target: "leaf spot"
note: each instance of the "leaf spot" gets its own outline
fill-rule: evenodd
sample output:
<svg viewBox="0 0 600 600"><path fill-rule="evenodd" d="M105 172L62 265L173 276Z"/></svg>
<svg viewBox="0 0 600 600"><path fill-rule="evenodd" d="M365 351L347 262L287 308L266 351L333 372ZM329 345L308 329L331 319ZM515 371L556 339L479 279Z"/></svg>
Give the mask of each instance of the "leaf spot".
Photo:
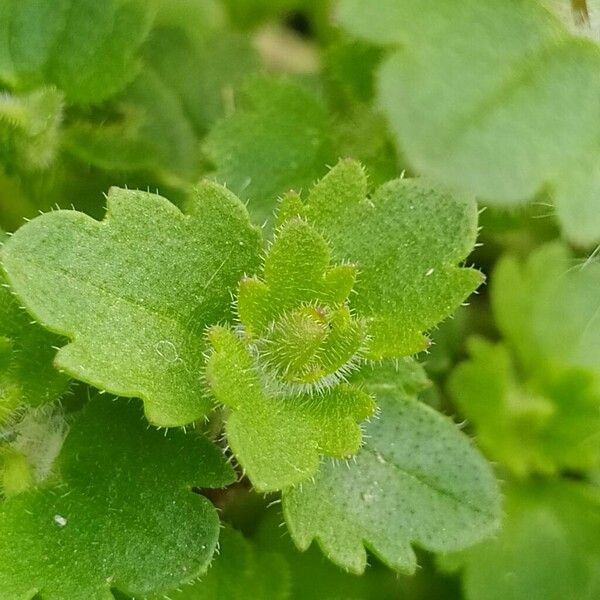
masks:
<svg viewBox="0 0 600 600"><path fill-rule="evenodd" d="M154 348L158 355L162 358L168 363L174 363L178 361L179 357L177 350L174 344L167 340L161 340L155 344Z"/></svg>

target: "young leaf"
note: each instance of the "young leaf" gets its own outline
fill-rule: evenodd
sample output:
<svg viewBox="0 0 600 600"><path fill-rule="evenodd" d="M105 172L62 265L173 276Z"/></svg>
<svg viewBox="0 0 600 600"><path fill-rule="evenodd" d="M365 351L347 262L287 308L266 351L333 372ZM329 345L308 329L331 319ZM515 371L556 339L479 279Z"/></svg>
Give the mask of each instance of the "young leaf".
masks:
<svg viewBox="0 0 600 600"><path fill-rule="evenodd" d="M274 382L264 375L242 339L229 330L221 327L215 327L208 333L214 351L208 359L206 373L214 395L218 402L231 409L225 428L227 439L236 457L244 468L256 489L263 492L279 490L305 480L318 470L320 454L342 457L351 456L360 446L362 436L361 429L357 423L372 415L374 407L371 397L360 389L346 384L327 389L319 394L287 394L279 389Z"/></svg>
<svg viewBox="0 0 600 600"><path fill-rule="evenodd" d="M278 228L275 239L264 260L263 279L247 278L240 283L237 304L237 311L247 339L252 344L266 368L274 374L281 383L300 391L319 390L339 382L356 364L365 349L367 332L364 322L349 310L348 299L356 278L356 268L351 265L330 266L330 251L323 237L309 224L298 218L290 218Z"/></svg>
<svg viewBox="0 0 600 600"><path fill-rule="evenodd" d="M381 412L380 418L368 424L365 434L366 444L353 461L346 465L329 462L322 466L314 481L284 492L283 501L284 514L292 537L300 549L306 549L314 538L333 562L353 572L362 573L366 564L366 546L389 566L400 571L411 573L416 569L416 558L410 543L437 552L466 547L492 534L499 524L499 492L491 470L466 437L449 420L400 390L401 386L378 386L374 389Z"/></svg>
<svg viewBox="0 0 600 600"><path fill-rule="evenodd" d="M324 106L315 95L296 84L282 80L261 78L252 80L246 87L240 100L240 107L211 130L205 142L205 151L216 167L215 177L243 198L251 199L250 209L257 217L270 218L276 197L292 188L298 190L306 188L325 171L325 166L335 161L329 129L330 121Z"/></svg>
<svg viewBox="0 0 600 600"><path fill-rule="evenodd" d="M385 61L379 73L379 100L409 161L420 172L449 187L461 189L498 203L514 203L528 199L545 187L556 188L555 196L566 233L574 240L586 244L600 239L600 220L587 221L587 210L575 211L590 200L597 206L600 118L600 80L594 76L600 68L600 48L591 41L573 35L539 3L532 0L464 0L460 2L428 0L382 0L375 10L362 0L340 0L338 16L348 30L377 43L403 47Z"/></svg>
<svg viewBox="0 0 600 600"><path fill-rule="evenodd" d="M497 537L458 554L443 559L442 564L463 568L463 588L467 600L586 600L600 597L600 496L598 489L586 484L555 480L533 482L522 486L512 485L506 489L506 520Z"/></svg>
<svg viewBox="0 0 600 600"><path fill-rule="evenodd" d="M346 160L339 163L311 190L303 212L328 241L334 261L355 263L359 271L351 306L360 315L368 319L371 340L368 350L370 358L410 355L426 348L429 340L422 334L451 314L482 281L482 275L476 270L458 267L473 248L477 232L477 211L475 202L437 191L417 180L403 179L390 182L380 188L368 199L365 173L356 161Z"/></svg>
<svg viewBox="0 0 600 600"><path fill-rule="evenodd" d="M14 88L25 89L44 83L53 84L63 91L70 102L81 104L98 103L119 91L134 78L139 67L138 50L150 31L155 12L154 2L139 0L59 0L55 2L37 2L33 0L6 0L0 8L0 69L0 80Z"/></svg>
<svg viewBox="0 0 600 600"><path fill-rule="evenodd" d="M219 538L219 552L207 573L194 584L168 593L168 598L172 600L286 600L289 596L289 567L284 557L279 553L268 551L256 546L250 541L244 538L242 534L226 526L221 532ZM161 600L166 596L162 595L155 600Z"/></svg>
<svg viewBox="0 0 600 600"><path fill-rule="evenodd" d="M148 427L135 403L95 398L74 423L59 456L59 469L64 480L57 485L41 487L9 499L0 506L0 587L5 600L31 599L37 594L43 600L109 600L112 586L129 594L142 596L170 589L195 578L208 567L218 540L219 521L215 510L208 500L192 491L192 486L219 487L232 483L233 473L218 450L202 437L175 431L164 434Z"/></svg>
<svg viewBox="0 0 600 600"><path fill-rule="evenodd" d="M589 470L600 463L600 390L597 377L582 369L554 369L544 376L519 382L517 371L505 346L492 344L480 339L472 339L470 345L471 359L457 367L452 374L449 387L454 401L463 414L476 429L479 443L489 456L507 466L518 476L524 476L531 472L554 473L560 469Z"/></svg>
<svg viewBox="0 0 600 600"><path fill-rule="evenodd" d="M70 338L71 343L61 348L56 357L56 365L73 376L102 389L124 396L143 398L148 419L157 425L170 426L185 424L205 414L211 408L201 381L203 367L204 327L229 317L230 292L245 272L255 270L260 246L260 233L250 225L245 209L233 195L215 184L202 183L194 194L185 214L159 195L112 188L108 196L108 211L104 221L98 222L83 214L72 211L59 211L40 216L20 229L4 246L2 256L9 281L29 311L45 326Z"/></svg>
<svg viewBox="0 0 600 600"><path fill-rule="evenodd" d="M61 338L45 330L31 320L11 292L2 273L0 271L0 426L16 407L22 404L37 406L54 401L65 391L68 379L52 366L55 351L54 347L61 342ZM4 234L0 229L0 242L4 241Z"/></svg>

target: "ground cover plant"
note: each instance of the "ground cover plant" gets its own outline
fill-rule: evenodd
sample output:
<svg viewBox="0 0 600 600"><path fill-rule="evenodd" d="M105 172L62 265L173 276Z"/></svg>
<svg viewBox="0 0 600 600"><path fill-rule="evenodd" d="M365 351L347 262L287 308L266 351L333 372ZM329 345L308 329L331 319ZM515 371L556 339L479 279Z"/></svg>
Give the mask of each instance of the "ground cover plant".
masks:
<svg viewBox="0 0 600 600"><path fill-rule="evenodd" d="M188 0L1 0L0 22L0 600L266 599L314 600L592 600L600 597L600 158L600 4L590 0Z"/></svg>

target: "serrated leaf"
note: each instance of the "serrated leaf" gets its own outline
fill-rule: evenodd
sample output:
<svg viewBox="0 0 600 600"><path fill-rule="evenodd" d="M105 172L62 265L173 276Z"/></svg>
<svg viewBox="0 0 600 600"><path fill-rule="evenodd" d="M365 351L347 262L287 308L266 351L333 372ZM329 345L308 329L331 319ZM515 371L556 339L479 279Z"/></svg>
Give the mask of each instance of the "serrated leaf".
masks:
<svg viewBox="0 0 600 600"><path fill-rule="evenodd" d="M286 600L289 596L289 568L285 559L281 554L259 548L237 531L227 527L221 531L219 538L219 552L208 571L198 582L167 594L171 600L221 600L225 598L229 600Z"/></svg>
<svg viewBox="0 0 600 600"><path fill-rule="evenodd" d="M202 183L191 198L186 215L159 195L112 188L108 196L108 212L104 221L99 222L74 211L59 211L42 215L21 228L3 247L2 258L10 282L28 310L45 326L70 338L71 343L61 348L56 357L56 365L76 378L121 396L143 398L148 419L153 423L166 426L185 424L205 414L211 407L201 381L205 345L204 328L229 317L230 292L244 272L255 270L260 246L260 234L250 224L245 209L233 195L215 184Z"/></svg>
<svg viewBox="0 0 600 600"><path fill-rule="evenodd" d="M318 548L312 547L304 552L299 552L290 538L282 528L283 517L280 511L269 509L265 513L253 538L257 545L267 551L276 552L284 557L289 565L290 583L290 600L376 600L393 600L399 597L414 598L405 592L404 586L397 574L378 563L371 564L368 570L360 576L343 570L325 558ZM409 586L414 586L414 578L410 578ZM430 597L438 600L438 596Z"/></svg>
<svg viewBox="0 0 600 600"><path fill-rule="evenodd" d="M0 505L0 586L5 600L24 600L38 594L44 600L106 600L112 598L110 587L136 595L165 591L198 576L209 564L218 540L219 523L216 511L207 499L193 492L192 487L220 487L233 482L233 473L218 450L202 437L177 431L163 433L148 427L135 403L95 398L75 421L59 456L59 470L63 479L58 485L41 487L14 497Z"/></svg>
<svg viewBox="0 0 600 600"><path fill-rule="evenodd" d="M292 537L300 549L306 549L314 539L333 562L353 572L362 573L366 564L366 545L388 566L411 574L416 568L416 558L411 543L435 552L466 547L493 533L499 524L499 491L491 470L469 441L452 422L427 406L399 391L400 387L386 389L378 385L376 395L381 411L380 418L368 424L365 433L366 445L348 465L330 462L324 464L313 482L304 482L302 486L283 493L284 514Z"/></svg>
<svg viewBox="0 0 600 600"><path fill-rule="evenodd" d="M81 104L98 103L116 93L134 78L139 67L138 50L148 34L155 14L154 2L139 0L106 0L100 3L93 0L60 0L53 2L38 2L34 0L9 0L3 4L0 16L0 80L17 89L27 89L44 83L53 84L64 91L69 102Z"/></svg>
<svg viewBox="0 0 600 600"><path fill-rule="evenodd" d="M356 279L356 268L352 265L331 265L329 247L321 235L310 225L301 219L291 216L277 230L274 241L264 260L261 278L246 278L240 282L237 303L237 313L247 339L257 353L264 367L273 373L282 384L305 391L309 388L315 391L334 385L356 366L365 348L367 332L364 321L351 312L347 301ZM278 218L283 219L284 205Z"/></svg>
<svg viewBox="0 0 600 600"><path fill-rule="evenodd" d="M463 588L467 600L589 600L600 595L600 496L597 489L583 483L553 480L533 482L519 486L512 484L506 490L506 518L502 529L497 537L442 561L463 569Z"/></svg>
<svg viewBox="0 0 600 600"><path fill-rule="evenodd" d="M257 219L270 218L277 196L291 189L299 190L306 188L325 172L326 165L335 161L329 130L331 123L323 103L313 94L296 84L283 80L260 78L249 82L241 94L236 111L215 126L207 136L204 147L208 158L216 165L215 178L224 183L241 197L251 200L250 209Z"/></svg>
<svg viewBox="0 0 600 600"><path fill-rule="evenodd" d="M48 332L32 321L31 317L22 309L7 284L4 275L0 271L0 426L4 423L13 410L22 404L37 406L54 401L65 391L68 379L53 367L54 347L62 341L60 337ZM0 244L6 239L4 232L0 231Z"/></svg>
<svg viewBox="0 0 600 600"><path fill-rule="evenodd" d="M231 409L225 427L228 443L256 489L263 492L282 489L307 479L318 470L320 453L342 457L352 455L360 446L362 435L358 423L373 414L374 406L370 396L358 388L345 384L326 389L320 394L293 394L282 392L273 381L266 378L242 339L228 329L217 327L208 332L213 351L208 360L206 371L213 393L218 402Z"/></svg>
<svg viewBox="0 0 600 600"><path fill-rule="evenodd" d="M527 200L544 188L556 188L557 211L567 234L574 240L586 245L600 239L600 222L586 220L587 209L577 213L575 209L598 194L577 197L585 189L598 188L597 166L599 162L600 82L595 75L600 67L600 48L591 41L573 35L547 10L535 0L452 1L382 0L375 10L362 0L340 0L338 17L351 32L373 41L402 47L401 51L392 53L379 72L379 101L387 115L401 147L411 164L420 172L445 185L470 192L491 201L507 204Z"/></svg>
<svg viewBox="0 0 600 600"><path fill-rule="evenodd" d="M310 191L304 213L312 224L323 233L331 248L333 261L354 263L360 272L350 306L362 317L368 319L371 338L368 354L373 358L409 355L425 349L429 343L423 333L451 314L482 281L482 275L478 271L457 266L473 249L477 231L477 211L475 202L435 190L419 180L401 179L384 184L369 199L365 174L357 161L342 161Z"/></svg>
<svg viewBox="0 0 600 600"><path fill-rule="evenodd" d="M597 377L582 369L555 369L542 377L520 380L509 353L502 344L494 345L482 339L472 339L470 345L471 359L457 367L452 374L449 385L453 399L463 415L476 429L479 443L489 456L507 466L517 475L523 477L532 471L552 474L562 469L589 470L600 462L600 389Z"/></svg>

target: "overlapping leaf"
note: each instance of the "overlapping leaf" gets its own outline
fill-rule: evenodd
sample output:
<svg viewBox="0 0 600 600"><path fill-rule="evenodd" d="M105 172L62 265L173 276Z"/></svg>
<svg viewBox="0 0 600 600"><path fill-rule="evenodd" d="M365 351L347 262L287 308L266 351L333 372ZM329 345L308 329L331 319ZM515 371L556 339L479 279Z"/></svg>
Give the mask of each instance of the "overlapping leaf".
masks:
<svg viewBox="0 0 600 600"><path fill-rule="evenodd" d="M247 338L259 354L265 367L270 369L281 382L301 390L308 388L319 390L339 382L356 364L365 348L367 332L365 323L349 309L348 300L356 278L356 267L349 264L332 266L329 247L321 235L310 225L298 217L286 220L282 210L279 216L284 221L277 231L274 242L265 258L262 278L246 278L240 283L237 304L237 312Z"/></svg>
<svg viewBox="0 0 600 600"><path fill-rule="evenodd" d="M437 191L419 180L401 179L384 184L369 199L365 173L356 161L347 160L341 162L310 191L306 205L294 207L319 229L330 244L333 260L340 262L348 261L357 266L359 273L351 306L363 317L368 319L371 338L368 354L373 358L408 355L426 349L428 342L423 333L451 314L482 281L482 276L477 270L458 267L474 246L477 230L477 210L474 201Z"/></svg>
<svg viewBox="0 0 600 600"><path fill-rule="evenodd" d="M195 192L185 215L162 197L142 192L112 189L108 197L108 212L104 221L98 222L83 214L72 211L60 211L40 216L19 230L3 247L2 257L10 282L28 310L45 326L70 338L71 343L61 348L56 357L56 365L77 378L119 395L141 397L145 402L146 414L152 423L169 426L188 423L206 412L210 405L201 382L205 327L228 317L231 291L245 271L255 270L260 243L259 233L250 225L246 211L236 198L218 185L204 183Z"/></svg>
<svg viewBox="0 0 600 600"><path fill-rule="evenodd" d="M370 416L374 409L371 397L359 389L343 383L318 394L291 394L282 392L275 382L266 378L244 342L231 331L223 328L213 328L209 335L213 350L207 364L207 376L216 400L231 409L225 427L228 443L257 490L262 491L279 490L307 479L318 470L320 454L343 457L355 453L362 440L361 430L357 423Z"/></svg>
<svg viewBox="0 0 600 600"><path fill-rule="evenodd" d="M106 170L119 171L145 170L166 184L180 187L197 180L201 174L200 138L214 122L229 110L242 81L259 67L255 52L246 39L221 30L197 32L208 27L203 14L186 16L192 23L182 23L176 7L168 7L168 15L161 15L161 26L155 28L144 48L145 68L125 89L114 98L109 109L99 116L84 115L68 126L65 133L65 144L72 153L85 162Z"/></svg>
<svg viewBox="0 0 600 600"><path fill-rule="evenodd" d="M589 470L600 462L600 387L594 374L582 369L555 369L543 377L519 379L517 370L505 346L493 344L477 339L470 342L471 360L459 365L452 374L450 388L454 400L461 412L476 429L479 443L489 456L507 466L517 475L523 476L531 472L554 473L560 469Z"/></svg>
<svg viewBox="0 0 600 600"><path fill-rule="evenodd" d="M251 199L250 209L257 218L270 218L277 196L291 189L305 189L324 173L327 165L335 161L330 132L330 120L323 104L315 95L296 84L283 80L261 78L250 82L239 99L236 111L219 123L210 131L205 144L205 151L216 167L215 177L244 199Z"/></svg>
<svg viewBox="0 0 600 600"><path fill-rule="evenodd" d="M1 271L0 274L0 426L15 408L22 404L37 406L56 400L66 388L67 378L54 368L52 362L56 352L54 347L60 343L61 338L48 332L32 321L31 317L21 308L17 300L12 294ZM4 234L0 229L0 244L6 239Z"/></svg>
<svg viewBox="0 0 600 600"><path fill-rule="evenodd" d="M155 13L155 3L138 0L108 0L101 2L90 0L59 0L55 2L37 2L33 0L6 0L0 8L0 80L15 89L29 89L40 84L53 84L64 91L70 102L86 104L98 102L116 93L134 78L139 68L138 51L149 32Z"/></svg>
<svg viewBox="0 0 600 600"><path fill-rule="evenodd" d="M298 551L289 536L282 532L283 517L280 511L271 508L264 516L254 537L256 544L266 551L276 552L287 559L290 577L290 598L294 600L341 600L371 600L375 597L379 600L394 600L401 593L398 575L380 564L372 565L362 576L343 570L325 558L318 548L312 547L303 552Z"/></svg>
<svg viewBox="0 0 600 600"><path fill-rule="evenodd" d="M148 427L135 403L94 398L72 426L58 460L63 482L22 493L0 505L0 589L5 600L24 600L38 595L43 600L107 600L112 598L111 587L138 596L171 589L198 576L209 564L218 540L219 524L216 512L208 500L192 491L192 487L219 487L232 483L233 473L218 450L202 437L172 431L166 435Z"/></svg>
<svg viewBox="0 0 600 600"><path fill-rule="evenodd" d="M567 367L586 368L600 375L600 298L598 294L600 283L600 265L593 258L586 261L576 261L568 249L561 244L553 243L541 247L533 252L525 263L520 263L514 256L505 256L499 261L491 281L492 303L497 323L521 362L531 371Z"/></svg>
<svg viewBox="0 0 600 600"><path fill-rule="evenodd" d="M451 377L450 387L455 402L476 429L483 449L521 476L533 471L551 473L565 469L584 471L593 468L600 460L600 366L598 359L600 332L598 321L600 270L595 261L575 262L565 246L555 243L540 247L522 264L513 255L501 258L492 277L491 298L497 323L508 344L494 346L482 340L471 342L471 360L459 365Z"/></svg>
<svg viewBox="0 0 600 600"><path fill-rule="evenodd" d="M365 0L340 0L338 16L349 31L378 43L403 47L387 59L379 74L379 100L408 159L416 169L440 182L504 204L527 200L546 186L554 189L561 224L572 239L587 244L600 238L600 221L597 216L600 154L599 136L600 110L600 82L595 75L600 67L600 48L591 41L571 34L547 9L534 0L453 1L382 0L375 9Z"/></svg>
<svg viewBox="0 0 600 600"><path fill-rule="evenodd" d="M376 375L373 389L382 414L367 426L366 443L354 461L347 465L331 462L324 464L314 480L284 493L283 507L290 534L300 549L305 549L315 539L329 558L339 565L353 572L362 572L366 564L366 546L392 568L411 573L416 569L416 559L411 543L436 552L466 547L484 538L495 530L499 523L499 492L491 470L466 437L447 419L401 391L402 385L379 384Z"/></svg>
<svg viewBox="0 0 600 600"><path fill-rule="evenodd" d="M259 277L245 278L240 282L236 311L241 325L237 333L223 328L212 329L209 336L214 351L207 363L207 377L217 401L233 410L225 422L228 442L256 488L262 491L280 489L299 482L316 472L320 453L343 458L353 454L360 446L362 435L358 423L371 415L374 409L372 399L362 389L344 383L346 377L361 361L367 334L364 322L349 309L348 301L356 276L356 268L351 265L331 265L329 248L321 235L309 224L292 213L286 215L288 203L283 206L279 216L281 224L267 253Z"/></svg>
<svg viewBox="0 0 600 600"><path fill-rule="evenodd" d="M258 547L233 529L226 527L221 532L219 538L219 553L207 573L191 586L185 586L166 595L172 600L221 600L225 598L229 600L285 600L289 597L289 568L286 560L281 554ZM161 594L160 599L165 597Z"/></svg>

